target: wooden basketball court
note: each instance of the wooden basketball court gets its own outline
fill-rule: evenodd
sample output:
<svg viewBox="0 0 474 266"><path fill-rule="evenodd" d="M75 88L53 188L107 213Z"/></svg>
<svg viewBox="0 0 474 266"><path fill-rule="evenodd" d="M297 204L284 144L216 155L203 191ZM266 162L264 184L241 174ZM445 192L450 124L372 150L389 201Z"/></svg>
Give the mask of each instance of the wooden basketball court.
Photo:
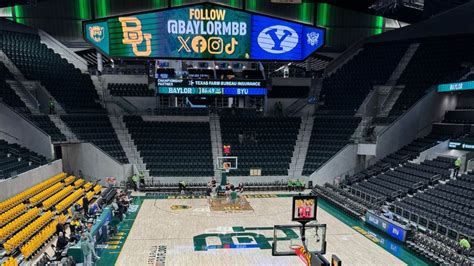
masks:
<svg viewBox="0 0 474 266"><path fill-rule="evenodd" d="M257 239L259 235L269 239L273 236L273 226L293 224L291 220L291 197L278 197L264 198L250 197L246 199L253 210L245 210L211 211L209 204L207 199L145 199L116 262L117 265L303 265L302 261L296 256L272 256L271 243ZM326 259L335 254L342 260L344 265L404 265L403 262L361 234L329 214L322 209L318 208L318 217L319 223L327 224L327 232L326 236L327 246ZM227 235L230 242L222 243ZM235 245L232 241L242 244Z"/></svg>

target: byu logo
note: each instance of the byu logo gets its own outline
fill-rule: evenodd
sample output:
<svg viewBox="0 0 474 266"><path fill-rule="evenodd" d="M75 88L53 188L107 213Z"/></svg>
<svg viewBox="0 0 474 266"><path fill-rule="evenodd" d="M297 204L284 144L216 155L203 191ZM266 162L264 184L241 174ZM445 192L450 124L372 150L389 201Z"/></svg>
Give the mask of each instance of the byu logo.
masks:
<svg viewBox="0 0 474 266"><path fill-rule="evenodd" d="M312 46L316 45L317 44L319 40L319 35L320 37L319 33L313 32L309 32L311 33L307 33L307 43Z"/></svg>
<svg viewBox="0 0 474 266"><path fill-rule="evenodd" d="M297 46L299 38L297 33L291 28L286 26L280 25L274 25L266 28L259 33L257 41L260 47L267 52L275 54L280 54L288 52L292 50Z"/></svg>
<svg viewBox="0 0 474 266"><path fill-rule="evenodd" d="M94 40L96 42L101 42L104 38L104 27L99 26L95 25L96 26L90 26L89 29L89 34L90 38Z"/></svg>
<svg viewBox="0 0 474 266"><path fill-rule="evenodd" d="M151 53L151 41L152 35L148 33L142 33L142 28L141 21L134 17L119 17L119 21L120 21L122 25L123 37L123 41L122 39L123 44L131 44L133 49L133 53L137 56L149 56ZM144 39L146 46L146 51L138 51L138 45L142 44ZM133 25L135 26L130 26Z"/></svg>

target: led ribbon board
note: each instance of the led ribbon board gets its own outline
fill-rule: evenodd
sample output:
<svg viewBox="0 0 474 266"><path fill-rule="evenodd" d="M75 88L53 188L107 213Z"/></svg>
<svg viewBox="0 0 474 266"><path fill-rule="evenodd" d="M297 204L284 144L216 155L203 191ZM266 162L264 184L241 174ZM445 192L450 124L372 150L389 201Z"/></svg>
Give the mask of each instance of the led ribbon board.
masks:
<svg viewBox="0 0 474 266"><path fill-rule="evenodd" d="M265 87L265 81L257 80L254 81L250 80L204 80L180 79L156 79L157 94L176 94L195 95L193 94L202 95L246 95L261 96L266 95L267 91Z"/></svg>
<svg viewBox="0 0 474 266"><path fill-rule="evenodd" d="M325 35L325 29L248 12L211 3L205 3L178 7L143 13L125 15L107 18L100 20L83 22L84 39L111 58L137 58L234 60L263 60L300 61L305 59L319 48L324 45Z"/></svg>
<svg viewBox="0 0 474 266"><path fill-rule="evenodd" d="M365 219L366 223L371 225L384 232L390 236L400 241L404 242L406 238L407 233L406 229L391 222L370 212L366 212Z"/></svg>
<svg viewBox="0 0 474 266"><path fill-rule="evenodd" d="M438 85L438 89L437 87L438 92L448 92L459 91L474 90L474 81L469 81L465 82L460 82L456 83L442 84Z"/></svg>
<svg viewBox="0 0 474 266"><path fill-rule="evenodd" d="M463 150L470 151L474 151L474 142L470 141L454 140L453 141L449 141L448 148L451 149Z"/></svg>

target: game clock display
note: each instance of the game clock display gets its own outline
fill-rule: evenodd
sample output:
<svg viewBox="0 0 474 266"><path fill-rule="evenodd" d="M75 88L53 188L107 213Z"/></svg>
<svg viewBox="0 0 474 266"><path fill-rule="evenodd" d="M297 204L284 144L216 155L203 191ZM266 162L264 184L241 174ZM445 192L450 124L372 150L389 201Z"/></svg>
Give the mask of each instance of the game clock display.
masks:
<svg viewBox="0 0 474 266"><path fill-rule="evenodd" d="M293 221L304 222L315 221L316 219L317 207L317 196L309 195L307 196L294 196L293 198L292 215L292 219Z"/></svg>
<svg viewBox="0 0 474 266"><path fill-rule="evenodd" d="M171 59L181 59L248 60L269 60L302 61L324 45L325 29L282 19L275 18L211 3L195 4L147 12L117 16L83 23L84 39L109 57L130 58L128 57Z"/></svg>

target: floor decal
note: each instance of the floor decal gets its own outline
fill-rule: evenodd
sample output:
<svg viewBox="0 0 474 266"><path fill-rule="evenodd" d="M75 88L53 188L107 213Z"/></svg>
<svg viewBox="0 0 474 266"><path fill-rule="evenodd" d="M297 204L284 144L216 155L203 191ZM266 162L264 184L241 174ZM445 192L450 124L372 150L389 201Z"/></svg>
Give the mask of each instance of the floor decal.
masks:
<svg viewBox="0 0 474 266"><path fill-rule="evenodd" d="M193 238L195 251L204 251L216 249L246 249L251 248L268 249L272 248L271 242L273 241L273 227L244 227L236 226L230 231L228 227L211 229L206 230L206 233L198 235ZM286 235L277 239L279 240L284 240L299 239L298 234L291 229L282 231Z"/></svg>
<svg viewBox="0 0 474 266"><path fill-rule="evenodd" d="M148 259L148 265L153 265L157 266L161 265L165 265L166 260L167 246L161 245L157 246L155 246L151 247Z"/></svg>
<svg viewBox="0 0 474 266"><path fill-rule="evenodd" d="M226 197L217 197L219 198L212 199L210 209L213 211L253 211L253 209L250 204L246 199L245 197L238 198L235 203L230 202Z"/></svg>
<svg viewBox="0 0 474 266"><path fill-rule="evenodd" d="M180 210L191 209L192 207L188 205L173 205L169 208L172 210Z"/></svg>

